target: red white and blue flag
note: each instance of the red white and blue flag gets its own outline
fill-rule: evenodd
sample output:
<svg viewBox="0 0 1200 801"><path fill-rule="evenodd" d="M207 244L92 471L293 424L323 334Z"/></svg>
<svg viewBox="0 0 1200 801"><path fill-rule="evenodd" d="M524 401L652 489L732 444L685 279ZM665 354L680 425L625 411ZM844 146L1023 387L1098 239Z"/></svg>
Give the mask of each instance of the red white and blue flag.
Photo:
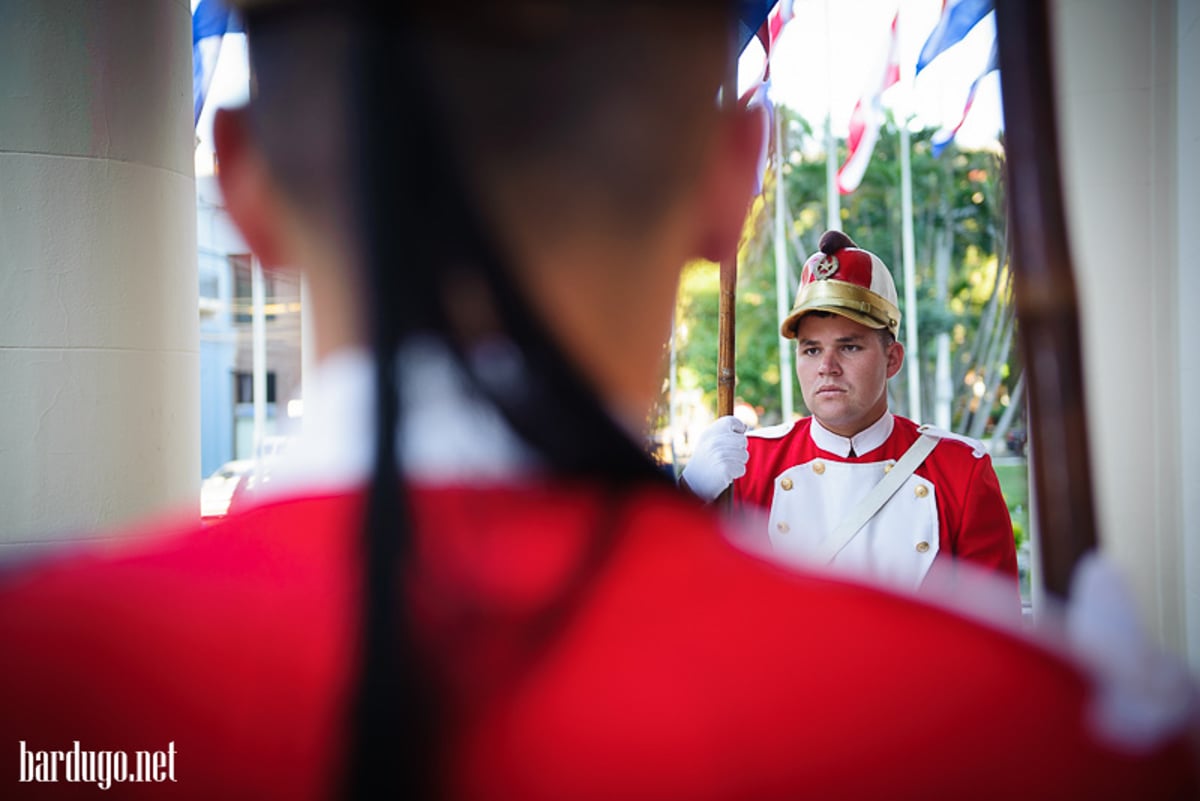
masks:
<svg viewBox="0 0 1200 801"><path fill-rule="evenodd" d="M192 13L193 45L193 79L194 125L198 123L216 66L225 34L242 32L238 16L228 8L222 0L200 0L194 6Z"/></svg>
<svg viewBox="0 0 1200 801"><path fill-rule="evenodd" d="M739 81L739 85L745 87L739 97L739 103L746 108L760 106L766 109L769 123L764 128L764 138L760 149L755 189L756 194L762 191L764 175L774 129L774 108L767 98L768 89L770 85L770 65L777 41L786 24L794 17L793 0L780 0L771 10L752 38L758 41L762 49L762 61L756 77L748 81Z"/></svg>
<svg viewBox="0 0 1200 801"><path fill-rule="evenodd" d="M953 140L966 120L974 102L977 91L982 80L990 73L998 69L998 53L996 41L994 37L989 58L983 69L970 86L961 116L955 125L942 127L931 137L931 152L936 159L942 152Z"/></svg>
<svg viewBox="0 0 1200 801"><path fill-rule="evenodd" d="M960 41L994 8L995 0L943 0L943 8L938 22L923 46L918 57L915 71L918 75L933 59Z"/></svg>
<svg viewBox="0 0 1200 801"><path fill-rule="evenodd" d="M757 93L760 87L769 84L770 78L770 64L778 38L786 25L794 16L793 0L781 0L774 6L752 38L758 41L763 53L762 65L756 80L752 81L750 89L743 93L743 100L747 95Z"/></svg>
<svg viewBox="0 0 1200 801"><path fill-rule="evenodd" d="M849 194L857 188L862 179L879 136L879 130L883 120L883 93L890 87L899 82L900 75L897 32L898 12L891 23L888 51L881 70L874 74L865 94L856 103L850 119L847 144L848 152L847 160L837 172L836 180L840 194Z"/></svg>

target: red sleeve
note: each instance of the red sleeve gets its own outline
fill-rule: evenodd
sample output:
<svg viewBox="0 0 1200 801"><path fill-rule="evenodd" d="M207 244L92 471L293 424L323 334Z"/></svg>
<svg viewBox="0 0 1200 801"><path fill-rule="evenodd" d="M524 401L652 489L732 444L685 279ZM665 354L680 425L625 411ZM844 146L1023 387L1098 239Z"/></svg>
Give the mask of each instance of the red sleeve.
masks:
<svg viewBox="0 0 1200 801"><path fill-rule="evenodd" d="M749 454L746 473L732 483L732 496L735 503L739 508L759 509L769 509L773 498L774 487L772 470L761 443L751 440L748 446Z"/></svg>
<svg viewBox="0 0 1200 801"><path fill-rule="evenodd" d="M952 551L956 558L986 567L1016 579L1018 575L1014 538L1011 517L990 457L974 459L974 467L967 483L963 501L963 512L959 529L952 533Z"/></svg>

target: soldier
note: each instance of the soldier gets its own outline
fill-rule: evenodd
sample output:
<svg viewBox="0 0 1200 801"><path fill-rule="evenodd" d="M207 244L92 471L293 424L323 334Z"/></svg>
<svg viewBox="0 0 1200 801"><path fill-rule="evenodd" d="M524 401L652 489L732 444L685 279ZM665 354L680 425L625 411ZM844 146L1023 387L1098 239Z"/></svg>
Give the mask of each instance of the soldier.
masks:
<svg viewBox="0 0 1200 801"><path fill-rule="evenodd" d="M747 109L719 109L713 99L731 55L732 3L627 3L383 4L282 1L244 5L256 88L248 108L222 111L215 129L226 208L267 266L301 265L312 281L320 356L313 451L271 482L289 485L203 530L192 515L146 528L126 545L8 573L0 587L0 740L20 758L3 777L5 797L95 796L97 763L131 769L110 783L113 797L236 798L662 799L939 798L1013 799L1052 786L1059 798L1169 798L1197 789L1184 738L1190 686L1171 684L1160 715L1134 732L1091 719L1106 699L1145 691L1144 683L1098 685L1085 661L924 602L814 573L784 571L728 545L720 518L671 485L627 432L658 391L660 342L683 264L693 256L719 257L735 248L753 186L763 119ZM54 767L81 762L90 779L53 781Z"/></svg>
<svg viewBox="0 0 1200 801"><path fill-rule="evenodd" d="M820 238L819 251L805 262L793 310L781 326L782 336L796 341L796 372L810 417L748 432L733 416L720 418L703 433L680 479L700 498L710 501L732 483L734 500L746 507L769 509L767 528L773 555L784 561L822 565L862 572L908 590L918 588L936 561L965 560L1017 579L1017 566L1011 520L997 478L982 443L897 416L888 410L887 381L901 369L905 349L896 339L901 317L893 278L881 258L856 246L842 231L828 231Z"/></svg>

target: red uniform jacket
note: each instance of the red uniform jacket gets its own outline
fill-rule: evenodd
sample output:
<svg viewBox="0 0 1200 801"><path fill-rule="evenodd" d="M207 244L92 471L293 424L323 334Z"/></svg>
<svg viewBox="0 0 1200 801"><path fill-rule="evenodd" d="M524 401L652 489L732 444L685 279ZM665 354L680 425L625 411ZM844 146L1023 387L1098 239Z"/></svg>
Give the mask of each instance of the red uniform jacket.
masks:
<svg viewBox="0 0 1200 801"><path fill-rule="evenodd" d="M882 475L884 467L899 460L920 435L917 424L907 419L894 415L892 430L869 443L871 449L851 457L821 448L813 436L813 418L798 419L788 430L783 427L749 436L749 458L746 475L734 482L733 496L741 504L770 509L777 499L792 502L794 511L786 523L772 517L774 525L791 529L771 532L776 550L784 549L797 538L817 538L833 528ZM906 488L891 499L878 516L888 529L876 534L869 523L862 536L898 537L911 535L912 543L905 541L904 546L914 559L920 558L913 547L929 552L927 537L918 531L899 531L906 526L917 527L927 518L935 531L937 549L927 554L930 560L960 559L989 568L1016 579L1017 566L1011 518L989 457L973 451L972 446L954 438L943 438L915 472L915 496ZM845 464L859 466L858 473L870 473L869 464L879 467L869 478L838 474L835 469ZM858 487L837 497L825 484L857 482ZM785 471L798 466L805 468L782 488L777 480ZM825 518L804 508L822 503L828 507ZM908 558L909 553L884 558Z"/></svg>
<svg viewBox="0 0 1200 801"><path fill-rule="evenodd" d="M712 512L665 489L617 495L586 486L557 485L501 489L439 488L413 493L421 581L412 587L427 651L445 682L444 787L457 799L881 799L1145 799L1197 797L1195 762L1178 736L1136 755L1112 748L1090 730L1090 680L1067 660L1016 636L980 626L945 610L858 584L786 570L729 547ZM0 582L0 766L0 797L289 799L329 797L344 762L360 610L357 552L364 498L350 493L275 500L200 531L192 523L146 531L134 544L6 574ZM106 793L92 783L66 782L60 762L57 783L20 782L22 768L72 750L76 740L84 751L172 751L172 780L115 783ZM568 597L566 624L550 641L531 645L530 633ZM600 554L583 592L568 592L590 556Z"/></svg>

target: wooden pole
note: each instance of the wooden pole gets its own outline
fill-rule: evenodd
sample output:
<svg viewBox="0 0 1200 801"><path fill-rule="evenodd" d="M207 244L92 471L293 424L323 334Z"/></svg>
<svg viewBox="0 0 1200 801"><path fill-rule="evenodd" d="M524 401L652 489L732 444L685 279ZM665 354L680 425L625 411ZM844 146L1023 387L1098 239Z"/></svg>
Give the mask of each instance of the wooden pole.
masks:
<svg viewBox="0 0 1200 801"><path fill-rule="evenodd" d="M1015 302L1028 387L1032 469L1041 546L1040 551L1045 590L1065 599L1072 573L1080 557L1097 546L1087 430L1078 311L1058 164L1053 75L1047 9L1041 0L1006 0L995 5L1005 130L1009 218L1013 234L1011 252Z"/></svg>
<svg viewBox="0 0 1200 801"><path fill-rule="evenodd" d="M735 312L737 265L736 257L721 261L720 270L718 376L718 415L723 416L733 414L734 390L736 381L735 358Z"/></svg>
<svg viewBox="0 0 1200 801"><path fill-rule="evenodd" d="M737 247L732 253L721 261L719 276L718 339L717 416L725 416L733 413L736 378L735 359L735 312L737 269ZM722 107L732 110L738 102L737 87L738 43L735 35L731 55L730 62L722 89ZM731 500L731 493L728 487L716 500L722 508L728 508Z"/></svg>

